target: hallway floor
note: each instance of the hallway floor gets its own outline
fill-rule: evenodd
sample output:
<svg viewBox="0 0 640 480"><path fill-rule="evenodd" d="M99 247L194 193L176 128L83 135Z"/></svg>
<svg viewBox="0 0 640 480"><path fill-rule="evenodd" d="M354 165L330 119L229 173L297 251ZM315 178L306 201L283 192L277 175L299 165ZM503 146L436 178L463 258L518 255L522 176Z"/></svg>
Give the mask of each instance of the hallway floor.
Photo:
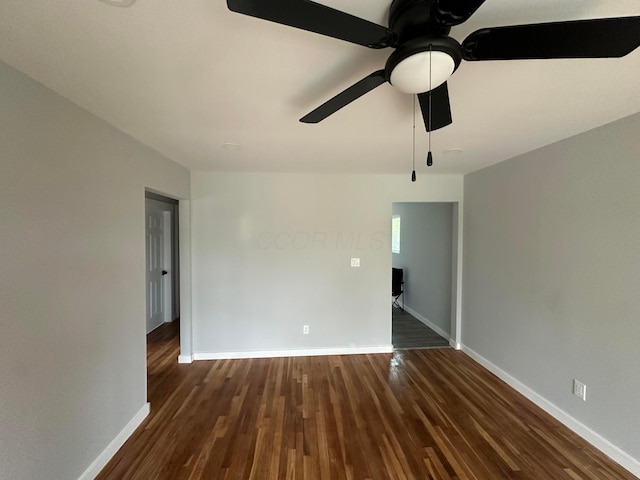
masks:
<svg viewBox="0 0 640 480"><path fill-rule="evenodd" d="M392 343L395 350L438 348L444 348L449 347L449 341L441 336L433 330L407 312L397 308L392 308Z"/></svg>

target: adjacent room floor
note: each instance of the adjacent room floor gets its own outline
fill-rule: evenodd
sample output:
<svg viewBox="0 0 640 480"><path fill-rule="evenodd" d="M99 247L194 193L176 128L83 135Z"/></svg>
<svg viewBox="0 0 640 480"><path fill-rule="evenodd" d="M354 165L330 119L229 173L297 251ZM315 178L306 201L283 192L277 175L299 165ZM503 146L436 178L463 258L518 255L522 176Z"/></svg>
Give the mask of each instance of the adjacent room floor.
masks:
<svg viewBox="0 0 640 480"><path fill-rule="evenodd" d="M422 322L407 312L393 306L392 311L392 342L394 349L398 350L413 349L440 348L449 347L449 341L441 336Z"/></svg>
<svg viewBox="0 0 640 480"><path fill-rule="evenodd" d="M166 324L148 336L148 395L152 412L99 475L97 479L228 480L362 480L417 479L452 480L547 480L570 479L635 480L633 476L464 354L453 349L410 350L384 354L199 361L184 365L176 362L179 347L176 324Z"/></svg>

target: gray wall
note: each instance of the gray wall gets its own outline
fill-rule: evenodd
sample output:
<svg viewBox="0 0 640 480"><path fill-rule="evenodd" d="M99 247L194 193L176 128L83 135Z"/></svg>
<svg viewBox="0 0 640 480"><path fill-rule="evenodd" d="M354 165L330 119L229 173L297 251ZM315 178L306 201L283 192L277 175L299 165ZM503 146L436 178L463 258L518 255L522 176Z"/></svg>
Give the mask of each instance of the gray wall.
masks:
<svg viewBox="0 0 640 480"><path fill-rule="evenodd" d="M182 197L189 197L189 172L0 62L0 478L15 480L76 480L146 403L144 199L145 187Z"/></svg>
<svg viewBox="0 0 640 480"><path fill-rule="evenodd" d="M391 345L391 281L390 218L393 201L461 201L462 176L423 176L415 184L406 176L254 174L193 173L192 177L193 328L195 353L203 353L384 346ZM361 268L350 268L350 257L360 257ZM302 335L303 324L310 325L310 335Z"/></svg>
<svg viewBox="0 0 640 480"><path fill-rule="evenodd" d="M393 203L393 214L401 216L401 244L400 253L392 255L393 267L404 269L405 305L449 336L451 332L452 280L453 205L449 203Z"/></svg>
<svg viewBox="0 0 640 480"><path fill-rule="evenodd" d="M463 300L463 343L635 458L640 459L639 427L640 423L640 320L640 115L635 115L475 173L465 176L465 222ZM587 401L583 402L571 393L573 377L587 384Z"/></svg>

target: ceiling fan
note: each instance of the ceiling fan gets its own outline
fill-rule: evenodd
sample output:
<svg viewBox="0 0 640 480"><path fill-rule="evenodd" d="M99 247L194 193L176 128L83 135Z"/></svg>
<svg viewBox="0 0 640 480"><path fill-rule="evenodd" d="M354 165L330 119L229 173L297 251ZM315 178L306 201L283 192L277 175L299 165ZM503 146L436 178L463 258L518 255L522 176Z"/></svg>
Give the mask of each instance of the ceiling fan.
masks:
<svg viewBox="0 0 640 480"><path fill-rule="evenodd" d="M468 20L486 0L393 0L390 7L388 28L309 0L227 0L228 8L232 11L313 32L376 49L389 47L394 48L383 69L374 72L335 96L299 120L305 123L318 123L386 81L404 93L417 94L427 132L452 124L447 79L456 71L462 60L471 61L570 58L590 58L621 57L628 54L640 45L640 16L559 22L483 28L472 33L460 44L448 35L451 28Z"/></svg>

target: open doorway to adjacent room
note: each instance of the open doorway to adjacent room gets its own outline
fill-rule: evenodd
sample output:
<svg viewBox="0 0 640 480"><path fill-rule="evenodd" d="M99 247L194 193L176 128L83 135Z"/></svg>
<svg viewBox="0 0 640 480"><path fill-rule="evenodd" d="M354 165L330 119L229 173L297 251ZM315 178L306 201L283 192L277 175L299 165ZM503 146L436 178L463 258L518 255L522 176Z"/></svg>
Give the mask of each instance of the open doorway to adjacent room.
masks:
<svg viewBox="0 0 640 480"><path fill-rule="evenodd" d="M456 203L399 202L392 205L392 302L392 343L395 349L447 348L454 343L457 313L457 293L458 211Z"/></svg>
<svg viewBox="0 0 640 480"><path fill-rule="evenodd" d="M178 201L150 191L145 191L145 239L146 261L146 316L147 356L161 353L163 357L176 362L180 351L180 321L179 317L180 307L178 231Z"/></svg>

